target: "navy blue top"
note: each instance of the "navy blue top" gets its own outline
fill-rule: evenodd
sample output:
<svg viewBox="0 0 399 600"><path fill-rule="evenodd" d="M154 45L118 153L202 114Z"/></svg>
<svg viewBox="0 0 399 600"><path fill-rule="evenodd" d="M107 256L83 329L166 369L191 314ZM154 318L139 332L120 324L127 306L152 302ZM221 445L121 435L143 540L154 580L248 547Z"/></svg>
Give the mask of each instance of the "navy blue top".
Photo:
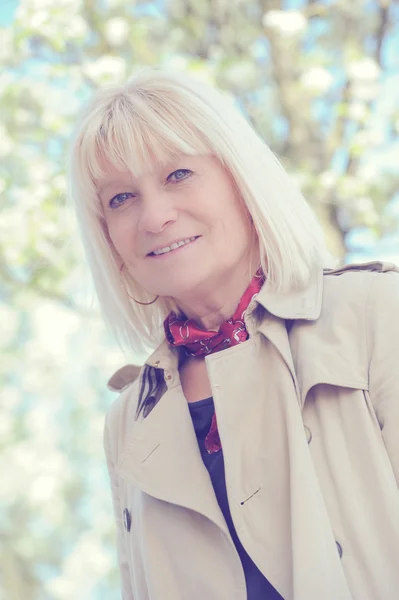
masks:
<svg viewBox="0 0 399 600"><path fill-rule="evenodd" d="M225 475L223 453L222 449L212 454L208 454L204 444L206 436L209 431L214 410L213 398L209 398L193 403L189 403L189 408L202 457L204 463L209 473L212 482L216 497L241 560L246 580L247 594L247 600L282 600L281 596L269 582L257 567L245 550L241 543L235 530L229 507L225 479Z"/></svg>

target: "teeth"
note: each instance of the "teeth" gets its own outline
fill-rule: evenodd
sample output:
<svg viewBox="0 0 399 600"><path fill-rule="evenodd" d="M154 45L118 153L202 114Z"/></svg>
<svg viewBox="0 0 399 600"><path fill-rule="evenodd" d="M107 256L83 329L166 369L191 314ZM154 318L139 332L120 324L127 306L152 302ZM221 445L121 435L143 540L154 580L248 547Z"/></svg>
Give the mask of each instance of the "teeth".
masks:
<svg viewBox="0 0 399 600"><path fill-rule="evenodd" d="M175 249L181 246L189 243L195 240L197 236L193 236L193 237L187 239L183 241L181 241L171 244L171 246L166 247L156 250L152 251L154 255L158 255L170 252L170 251Z"/></svg>

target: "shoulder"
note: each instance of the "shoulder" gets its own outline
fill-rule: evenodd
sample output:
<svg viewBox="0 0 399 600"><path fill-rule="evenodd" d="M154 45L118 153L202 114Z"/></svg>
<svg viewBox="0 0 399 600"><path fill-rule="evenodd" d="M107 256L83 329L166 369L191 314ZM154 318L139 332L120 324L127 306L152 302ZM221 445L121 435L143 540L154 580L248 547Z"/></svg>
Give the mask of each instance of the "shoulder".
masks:
<svg viewBox="0 0 399 600"><path fill-rule="evenodd" d="M304 395L314 384L322 382L352 388L361 388L368 389L369 367L375 341L374 332L378 332L380 339L387 338L399 306L399 273L395 265L384 263L367 263L363 265L348 265L340 269L325 271L323 281L323 295L320 316L314 320L296 320L290 328L290 341L294 361Z"/></svg>
<svg viewBox="0 0 399 600"><path fill-rule="evenodd" d="M135 365L127 365L116 371L107 384L110 390L119 392L119 394L112 403L107 412L105 417L104 432L104 447L107 455L116 460L120 451L124 446L131 435L134 425L138 401L139 379L141 368Z"/></svg>
<svg viewBox="0 0 399 600"><path fill-rule="evenodd" d="M106 414L106 425L109 429L114 430L120 426L120 422L130 422L134 419L134 415L137 407L139 378L142 367L132 364L128 364L117 370L111 377L108 382L108 389L120 393L111 405Z"/></svg>
<svg viewBox="0 0 399 600"><path fill-rule="evenodd" d="M108 381L107 385L110 390L120 392L124 389L131 385L138 377L140 373L142 367L137 365L132 364L128 364L120 368L112 375Z"/></svg>
<svg viewBox="0 0 399 600"><path fill-rule="evenodd" d="M399 307L399 269L393 263L377 262L361 264L352 264L335 270L325 271L324 275L323 296L321 312L319 318L313 323L312 334L318 338L319 344L341 344L341 351L347 350L347 358L350 363L360 353L370 355L372 348L370 344L376 330L383 336L389 336L394 321L399 322L397 315ZM305 330L309 335L310 329Z"/></svg>
<svg viewBox="0 0 399 600"><path fill-rule="evenodd" d="M325 269L323 274L327 276L329 275L338 276L343 274L354 273L367 273L378 272L376 273L394 272L399 273L399 267L395 264L390 262L380 261L375 261L371 262L361 263L356 263L345 265L335 269Z"/></svg>
<svg viewBox="0 0 399 600"><path fill-rule="evenodd" d="M324 270L323 289L320 315L314 320L296 320L291 327L292 332L296 335L314 340L320 345L340 342L351 348L354 353L356 347L362 344L366 347L367 331L374 328L382 312L388 312L392 315L398 312L399 304L399 270L393 263L374 262L361 264L352 264L333 270Z"/></svg>
<svg viewBox="0 0 399 600"><path fill-rule="evenodd" d="M348 310L365 308L374 301L389 302L395 289L399 284L399 268L393 263L376 261L362 264L350 264L337 269L324 271L323 296L323 313L340 308Z"/></svg>

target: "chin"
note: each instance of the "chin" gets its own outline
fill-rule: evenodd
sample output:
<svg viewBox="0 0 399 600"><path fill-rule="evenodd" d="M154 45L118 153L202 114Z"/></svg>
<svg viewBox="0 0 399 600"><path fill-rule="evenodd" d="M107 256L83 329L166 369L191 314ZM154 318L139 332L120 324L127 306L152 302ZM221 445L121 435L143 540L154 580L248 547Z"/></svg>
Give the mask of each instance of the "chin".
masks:
<svg viewBox="0 0 399 600"><path fill-rule="evenodd" d="M165 287L161 286L157 289L161 290L158 293L163 296L167 296L171 297L175 299L184 298L191 295L194 289L201 284L201 280L195 274L191 274L191 276L185 277L184 279L178 278L174 278L171 282L170 278Z"/></svg>
<svg viewBox="0 0 399 600"><path fill-rule="evenodd" d="M153 287L149 285L142 286L147 289L154 289L154 294L171 297L175 299L190 300L197 290L202 293L208 289L212 289L219 279L221 272L220 266L204 260L204 261L187 264L183 269L179 264L179 268L159 270L154 276L153 282L156 281L157 285Z"/></svg>

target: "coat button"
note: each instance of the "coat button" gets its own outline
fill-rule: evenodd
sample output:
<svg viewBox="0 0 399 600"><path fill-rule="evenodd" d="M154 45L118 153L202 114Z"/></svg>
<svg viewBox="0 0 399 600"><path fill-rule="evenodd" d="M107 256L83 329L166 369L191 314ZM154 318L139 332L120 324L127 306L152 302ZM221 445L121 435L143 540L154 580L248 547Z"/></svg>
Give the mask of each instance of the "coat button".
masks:
<svg viewBox="0 0 399 600"><path fill-rule="evenodd" d="M312 433L310 429L310 428L305 425L304 426L307 441L308 445L311 441L312 439Z"/></svg>
<svg viewBox="0 0 399 600"><path fill-rule="evenodd" d="M123 519L125 530L128 532L130 532L131 526L131 517L129 512L127 508L125 508L123 514Z"/></svg>
<svg viewBox="0 0 399 600"><path fill-rule="evenodd" d="M338 541L336 541L336 544L337 548L340 558L342 558L343 552L343 551L342 547Z"/></svg>

